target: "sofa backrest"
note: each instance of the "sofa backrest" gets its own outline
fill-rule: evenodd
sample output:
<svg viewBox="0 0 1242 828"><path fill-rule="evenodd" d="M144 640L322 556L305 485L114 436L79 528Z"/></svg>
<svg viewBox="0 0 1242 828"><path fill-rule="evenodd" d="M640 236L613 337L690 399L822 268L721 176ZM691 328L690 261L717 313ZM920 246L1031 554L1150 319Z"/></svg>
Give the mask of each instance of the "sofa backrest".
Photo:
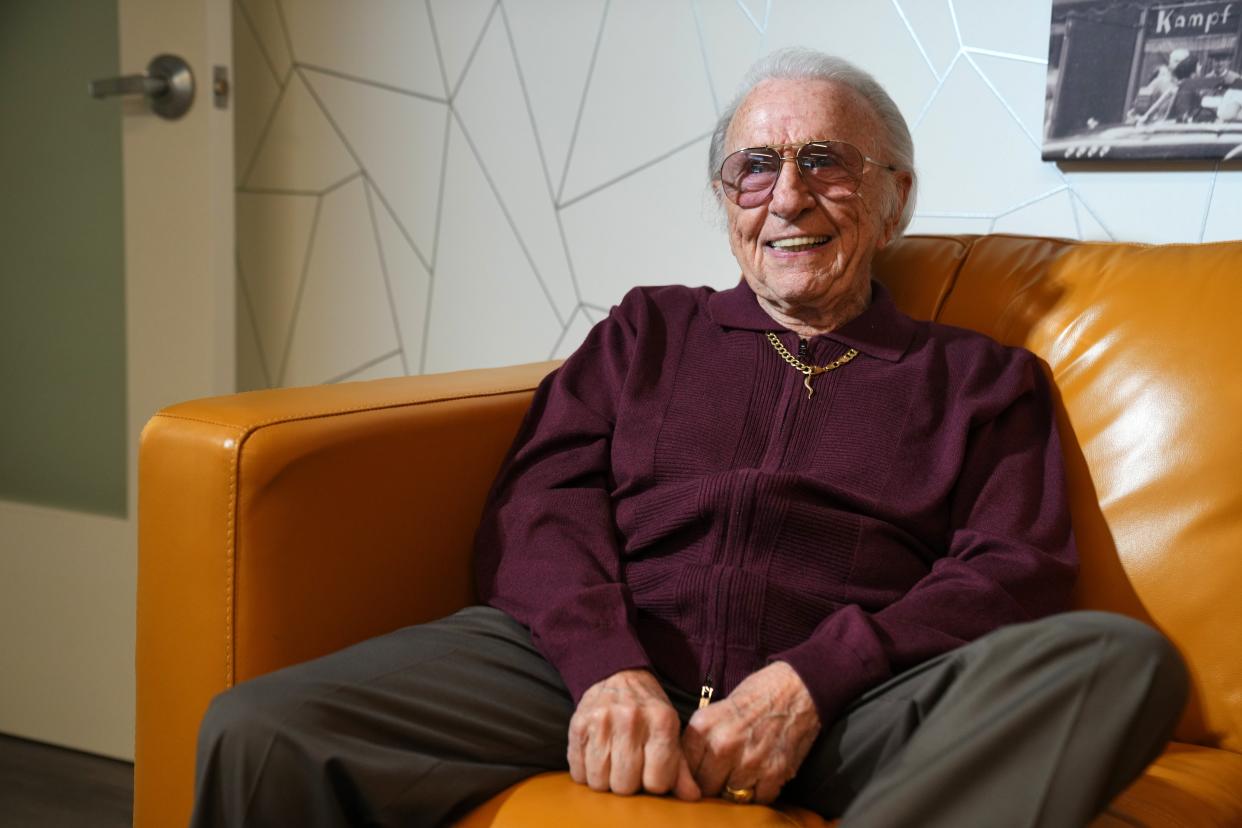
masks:
<svg viewBox="0 0 1242 828"><path fill-rule="evenodd" d="M1189 663L1194 685L1191 702L1175 738L1242 752L1242 456L1242 360L1237 349L1242 307L1242 242L1159 246L1083 243L1053 239L997 235L978 237L908 237L891 246L877 261L877 276L890 287L898 304L910 315L982 331L1007 344L1024 346L1043 359L1060 393L1060 420L1082 567L1076 601L1079 606L1122 612L1153 624L1173 640Z"/></svg>

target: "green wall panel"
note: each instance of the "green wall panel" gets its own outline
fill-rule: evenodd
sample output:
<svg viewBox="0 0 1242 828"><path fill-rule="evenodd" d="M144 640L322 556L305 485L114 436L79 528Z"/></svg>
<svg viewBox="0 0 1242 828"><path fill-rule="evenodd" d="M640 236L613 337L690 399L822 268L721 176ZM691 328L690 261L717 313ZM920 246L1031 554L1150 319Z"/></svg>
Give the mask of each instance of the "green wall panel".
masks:
<svg viewBox="0 0 1242 828"><path fill-rule="evenodd" d="M95 0L0 0L0 99L4 107L0 129L0 498L106 514L126 514L126 404L121 131L118 103L90 99L85 91L89 79L118 73L117 4Z"/></svg>

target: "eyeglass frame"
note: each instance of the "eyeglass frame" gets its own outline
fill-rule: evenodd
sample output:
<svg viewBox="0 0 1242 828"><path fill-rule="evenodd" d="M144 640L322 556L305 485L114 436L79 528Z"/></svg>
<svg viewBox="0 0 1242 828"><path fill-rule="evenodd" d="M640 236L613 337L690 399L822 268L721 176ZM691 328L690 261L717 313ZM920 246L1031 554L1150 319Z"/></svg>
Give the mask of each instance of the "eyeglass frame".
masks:
<svg viewBox="0 0 1242 828"><path fill-rule="evenodd" d="M869 163L892 173L904 171L901 167L872 158L855 145L849 142L837 139L823 138L794 143L767 146L763 145L740 148L725 155L716 174L716 180L721 182L721 186L725 187L723 175L724 166L730 158L739 153L762 149L771 150L779 155L782 171L785 161L794 162L800 179L812 192L834 201L842 201L858 194L862 183L862 173L858 175L856 185L849 194L840 198L834 198L824 193L819 193L804 176L802 169L796 162L798 154L805 147L812 144L839 144L848 146L857 151L863 162L864 166ZM728 199L741 209L753 209L768 204L780 178L779 172L762 201L750 207L744 207L732 198ZM792 149L793 154L786 153Z"/></svg>

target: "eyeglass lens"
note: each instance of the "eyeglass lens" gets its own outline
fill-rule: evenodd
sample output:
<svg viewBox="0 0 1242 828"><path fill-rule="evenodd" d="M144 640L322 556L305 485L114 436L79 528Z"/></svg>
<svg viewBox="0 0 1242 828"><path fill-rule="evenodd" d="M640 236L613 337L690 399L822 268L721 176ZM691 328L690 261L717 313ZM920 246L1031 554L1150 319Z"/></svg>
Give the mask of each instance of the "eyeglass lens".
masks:
<svg viewBox="0 0 1242 828"><path fill-rule="evenodd" d="M794 159L799 173L811 190L830 199L844 199L856 192L860 182L864 161L861 151L849 144L840 142L812 142L800 147ZM739 150L726 158L721 170L721 178L726 195L739 206L748 208L762 205L768 198L780 176L783 158L778 151L766 147Z"/></svg>

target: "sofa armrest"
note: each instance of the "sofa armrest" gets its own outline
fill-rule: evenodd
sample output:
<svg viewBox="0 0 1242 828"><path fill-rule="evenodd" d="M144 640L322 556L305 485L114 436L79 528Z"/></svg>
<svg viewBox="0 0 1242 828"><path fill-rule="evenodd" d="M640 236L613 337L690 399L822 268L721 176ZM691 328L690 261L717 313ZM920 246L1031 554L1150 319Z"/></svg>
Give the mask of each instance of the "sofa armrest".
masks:
<svg viewBox="0 0 1242 828"><path fill-rule="evenodd" d="M540 363L507 368L240 394L180 404L158 412L144 429L140 447L135 826L185 824L189 815L197 725L212 696L239 681L326 653L371 636L453 612L473 600L470 549L483 501L539 382L557 363Z"/></svg>

